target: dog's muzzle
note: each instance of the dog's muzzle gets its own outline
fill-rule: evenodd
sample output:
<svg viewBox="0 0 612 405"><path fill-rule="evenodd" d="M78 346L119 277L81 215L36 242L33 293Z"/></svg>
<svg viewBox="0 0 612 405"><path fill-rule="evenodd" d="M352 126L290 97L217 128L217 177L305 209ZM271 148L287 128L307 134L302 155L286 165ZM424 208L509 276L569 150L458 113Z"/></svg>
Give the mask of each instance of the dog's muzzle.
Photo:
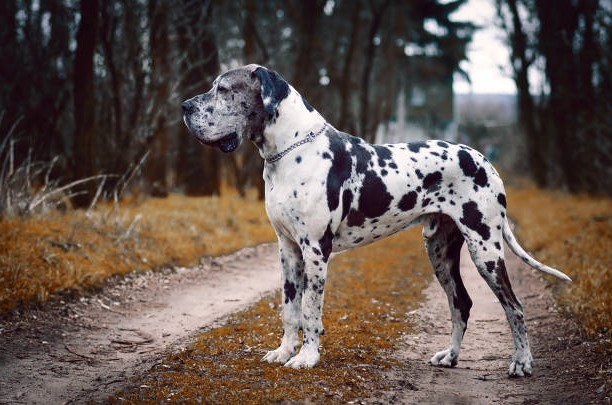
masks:
<svg viewBox="0 0 612 405"><path fill-rule="evenodd" d="M183 119L188 129L202 145L217 147L225 153L233 152L240 144L241 138L235 131L216 140L204 139L199 133L198 129L192 126L191 117L193 114L197 112L197 107L192 98L182 103L181 106L183 110Z"/></svg>

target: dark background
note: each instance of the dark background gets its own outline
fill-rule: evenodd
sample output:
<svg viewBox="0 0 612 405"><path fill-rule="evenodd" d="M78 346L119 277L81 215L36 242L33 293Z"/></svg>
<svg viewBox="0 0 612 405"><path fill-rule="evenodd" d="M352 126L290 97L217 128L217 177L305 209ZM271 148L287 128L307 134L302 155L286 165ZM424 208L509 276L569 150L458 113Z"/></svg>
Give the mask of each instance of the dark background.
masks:
<svg viewBox="0 0 612 405"><path fill-rule="evenodd" d="M453 103L452 78L461 72L458 64L466 58L466 48L476 27L469 21L454 22L451 14L467 1L319 0L256 1L188 0L1 0L0 9L0 195L53 182L59 185L101 174L107 174L71 188L72 204L86 207L96 195L116 199L128 187L146 195L163 196L172 190L192 195L220 194L221 178L241 190L261 182L261 161L251 145L241 146L239 153L223 156L216 150L201 147L187 132L181 121L180 101L206 90L221 71L247 63L261 63L281 73L336 127L374 141L384 141L390 125L406 122L418 125L424 137L443 137L486 146L487 129L469 105L459 112L472 118L461 123L459 134L446 130L457 117L457 106ZM496 23L504 29L517 93L502 109L511 108L518 126L501 134L506 143L521 144L514 167L524 167L539 186L558 187L572 192L611 193L612 104L611 100L612 6L604 0L491 0L498 12ZM546 80L538 94L530 94L529 67L538 66ZM435 23L435 32L425 29L426 22ZM413 108L406 112L397 105L404 103Z"/></svg>

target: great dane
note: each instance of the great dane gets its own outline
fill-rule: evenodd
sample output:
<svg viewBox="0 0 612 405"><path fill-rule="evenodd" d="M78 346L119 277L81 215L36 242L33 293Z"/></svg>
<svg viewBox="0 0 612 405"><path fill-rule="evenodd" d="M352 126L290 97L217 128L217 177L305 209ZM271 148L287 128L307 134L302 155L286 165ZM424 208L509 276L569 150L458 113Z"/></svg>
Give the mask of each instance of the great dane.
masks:
<svg viewBox="0 0 612 405"><path fill-rule="evenodd" d="M450 346L431 357L431 365L446 367L456 366L472 302L462 282L459 269L460 249L465 241L474 264L503 306L513 336L514 350L509 370L509 376L523 376L532 374L532 359L522 306L512 290L505 267L503 240L526 263L536 269L568 281L566 275L535 260L522 249L513 235L506 216L506 195L500 176L483 155L467 146L443 141L372 145L359 138L336 130L290 85L277 73L262 66L249 65L223 73L214 82L211 90L182 103L185 124L201 143L217 147L224 152L234 151L245 137L254 142L264 160L265 200L266 211L278 238L281 266L283 338L280 347L265 354L263 360L295 368L313 368L320 360L320 337L323 333L322 310L328 262L331 253L364 245L421 223L427 252L436 276L448 297L452 322ZM301 349L299 343L299 329L303 332Z"/></svg>

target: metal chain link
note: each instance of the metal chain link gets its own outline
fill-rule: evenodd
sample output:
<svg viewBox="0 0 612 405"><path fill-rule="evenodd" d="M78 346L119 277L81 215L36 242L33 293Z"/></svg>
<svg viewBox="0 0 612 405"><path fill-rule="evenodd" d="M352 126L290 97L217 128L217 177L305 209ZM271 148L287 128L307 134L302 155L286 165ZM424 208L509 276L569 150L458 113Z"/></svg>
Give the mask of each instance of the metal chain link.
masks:
<svg viewBox="0 0 612 405"><path fill-rule="evenodd" d="M315 138L321 134L326 129L328 124L326 122L321 129L316 133L311 132L303 139L293 144L284 150L277 154L264 159L268 163L274 163L278 161L283 157L294 149L307 143L313 142Z"/></svg>

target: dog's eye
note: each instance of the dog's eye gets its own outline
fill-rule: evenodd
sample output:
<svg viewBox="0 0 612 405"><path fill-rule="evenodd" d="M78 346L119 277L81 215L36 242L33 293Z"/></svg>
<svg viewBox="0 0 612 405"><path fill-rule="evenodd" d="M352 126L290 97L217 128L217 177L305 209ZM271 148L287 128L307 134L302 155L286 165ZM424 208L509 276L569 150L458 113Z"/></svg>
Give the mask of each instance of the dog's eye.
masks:
<svg viewBox="0 0 612 405"><path fill-rule="evenodd" d="M230 90L228 88L221 85L220 84L217 88L217 91L220 93L226 93Z"/></svg>

